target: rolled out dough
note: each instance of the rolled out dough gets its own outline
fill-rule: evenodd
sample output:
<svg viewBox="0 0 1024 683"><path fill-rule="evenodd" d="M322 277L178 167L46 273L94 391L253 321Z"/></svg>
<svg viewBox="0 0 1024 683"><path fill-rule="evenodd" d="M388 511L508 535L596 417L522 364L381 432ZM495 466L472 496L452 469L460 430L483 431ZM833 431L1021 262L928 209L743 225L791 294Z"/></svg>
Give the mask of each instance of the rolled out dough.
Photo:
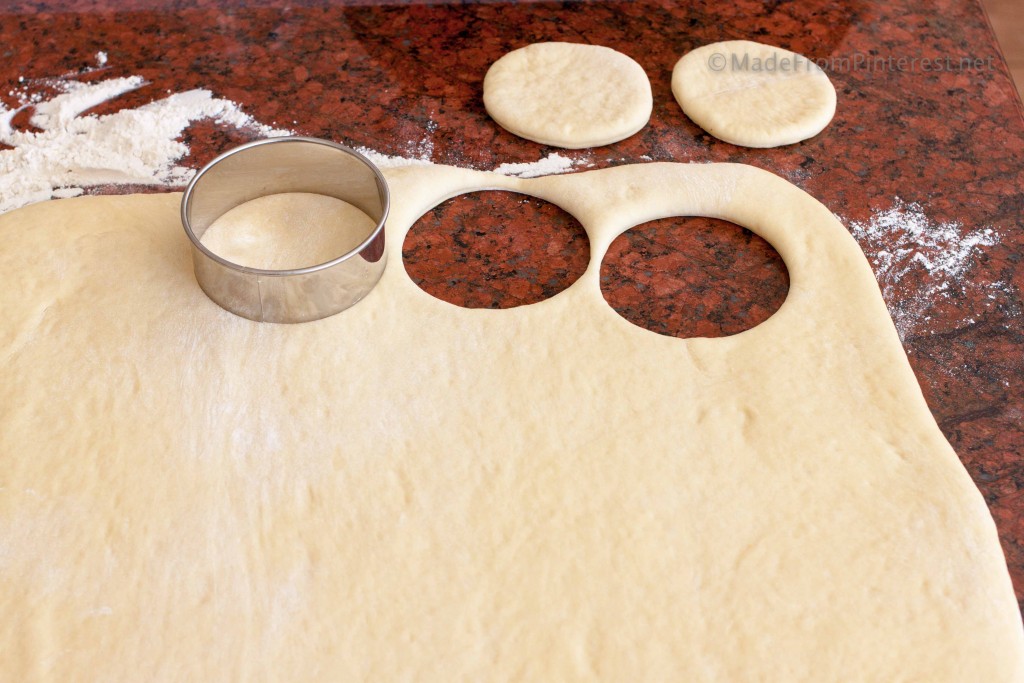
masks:
<svg viewBox="0 0 1024 683"><path fill-rule="evenodd" d="M825 128L834 116L836 105L836 90L825 73L806 57L777 47L745 40L712 43L693 50L682 57L675 65L672 76L672 91L683 111L691 120L713 136L733 144L757 148L775 147L795 143L815 136Z"/></svg>
<svg viewBox="0 0 1024 683"><path fill-rule="evenodd" d="M642 67L626 55L605 46L557 42L534 43L508 53L496 61L487 72L483 83L485 109L497 123L514 134L536 142L571 149L601 146L627 138L642 129L649 120L653 105L650 83Z"/></svg>
<svg viewBox="0 0 1024 683"><path fill-rule="evenodd" d="M229 314L206 298L195 282L174 195L82 198L34 205L0 218L0 267L17 286L0 290L0 678L12 681L552 681L1007 682L1024 680L1024 636L996 530L984 502L927 409L863 254L829 210L792 185L760 169L736 165L651 164L528 180L442 167L389 170L393 209L387 228L390 259L381 282L364 301L334 317L299 325L258 324ZM675 215L711 215L746 226L772 243L790 267L790 295L773 318L728 338L678 340L637 328L616 315L601 298L598 266L612 238L640 222ZM569 289L542 303L506 310L462 309L430 297L406 277L400 257L404 234L418 216L448 197L486 187L529 193L556 203L579 218L591 238L591 267Z"/></svg>

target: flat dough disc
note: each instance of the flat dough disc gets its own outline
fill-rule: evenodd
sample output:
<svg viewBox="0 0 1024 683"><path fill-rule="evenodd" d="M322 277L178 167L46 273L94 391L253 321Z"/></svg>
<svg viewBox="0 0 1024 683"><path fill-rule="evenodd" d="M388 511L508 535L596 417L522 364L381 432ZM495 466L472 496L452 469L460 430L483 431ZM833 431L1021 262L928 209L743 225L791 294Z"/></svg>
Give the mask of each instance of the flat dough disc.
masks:
<svg viewBox="0 0 1024 683"><path fill-rule="evenodd" d="M727 164L651 164L529 180L437 166L387 170L393 204L387 227L388 264L379 284L361 303L330 318L298 325L260 324L229 314L199 289L178 214L179 195L80 198L43 203L0 217L0 270L14 286L0 288L0 676L9 681L563 681L1008 682L1024 680L1024 632L994 524L982 498L928 411L866 260L853 239L826 207L766 170ZM716 216L753 229L777 248L792 276L788 298L774 316L752 329L727 338L678 340L638 328L615 314L600 293L600 263L612 239L638 223L676 215ZM554 202L580 219L590 238L592 261L580 280L550 300L506 310L462 309L427 295L405 274L401 251L407 229L447 197L485 188L517 190Z"/></svg>
<svg viewBox="0 0 1024 683"><path fill-rule="evenodd" d="M818 66L801 55L776 47L749 41L738 40L709 44L689 52L676 63L672 77L672 92L687 116L711 135L733 144L757 148L765 148L791 144L815 136L825 128L834 116L836 105L836 92L828 77Z"/></svg>
<svg viewBox="0 0 1024 683"><path fill-rule="evenodd" d="M297 269L321 264L342 256L363 242L375 230L376 222L355 206L334 197L307 193L284 193L260 197L237 206L215 220L202 235L201 242L214 253L236 264L256 268L274 270ZM274 216L280 219L273 222L266 220L265 216Z"/></svg>
<svg viewBox="0 0 1024 683"><path fill-rule="evenodd" d="M645 126L652 112L652 97L650 83L642 67L626 55L604 46L556 42L532 44L504 55L489 68L484 81L484 104L491 117L500 125L516 135L544 144L573 149L606 145L629 137Z"/></svg>

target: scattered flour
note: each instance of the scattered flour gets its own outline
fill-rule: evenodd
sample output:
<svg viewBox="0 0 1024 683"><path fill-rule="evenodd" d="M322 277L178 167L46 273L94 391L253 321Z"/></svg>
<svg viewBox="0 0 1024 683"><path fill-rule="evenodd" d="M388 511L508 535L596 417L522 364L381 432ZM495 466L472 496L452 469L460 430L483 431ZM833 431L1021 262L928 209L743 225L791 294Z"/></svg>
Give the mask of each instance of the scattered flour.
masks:
<svg viewBox="0 0 1024 683"><path fill-rule="evenodd" d="M429 154L418 157L390 156L363 146L353 147L358 152L369 159L373 164L381 168L394 168L408 166L424 166L432 164Z"/></svg>
<svg viewBox="0 0 1024 683"><path fill-rule="evenodd" d="M0 213L38 201L80 195L86 187L115 183L178 186L187 183L195 171L176 164L190 151L178 138L189 125L198 120L211 119L223 125L253 132L262 137L287 135L292 132L259 124L231 101L214 97L209 90L199 89L174 94L139 107L101 116L82 114L91 108L146 85L142 77L134 76L86 83L67 77L45 81L45 85L58 90L59 94L48 98L27 91L19 94L20 104L12 110L0 103L0 143L13 149L0 149ZM11 124L17 114L28 107L34 107L29 123L38 130L18 130ZM105 64L105 52L96 54L98 64Z"/></svg>
<svg viewBox="0 0 1024 683"><path fill-rule="evenodd" d="M494 171L499 174L528 178L563 173L572 169L576 164L573 159L556 153L551 153L546 157L535 162L519 163L505 163L498 166Z"/></svg>
<svg viewBox="0 0 1024 683"><path fill-rule="evenodd" d="M556 153L552 153L536 162L512 163L503 163L492 171L502 175L528 178L563 173L583 164L586 162L571 159ZM361 146L354 148L380 168L394 168L406 166L432 165L433 144L427 138L418 143L409 143L410 156L392 156Z"/></svg>
<svg viewBox="0 0 1024 683"><path fill-rule="evenodd" d="M919 204L903 202L898 196L890 209L876 212L868 222L849 222L851 231L869 257L901 339L922 333L931 317L928 312L937 303L959 301L976 289L988 290L987 300L996 299L1003 283L970 281L967 277L979 254L987 247L998 244L1000 235L991 228L967 229L958 221L939 223L928 218ZM975 322L965 318L962 323Z"/></svg>

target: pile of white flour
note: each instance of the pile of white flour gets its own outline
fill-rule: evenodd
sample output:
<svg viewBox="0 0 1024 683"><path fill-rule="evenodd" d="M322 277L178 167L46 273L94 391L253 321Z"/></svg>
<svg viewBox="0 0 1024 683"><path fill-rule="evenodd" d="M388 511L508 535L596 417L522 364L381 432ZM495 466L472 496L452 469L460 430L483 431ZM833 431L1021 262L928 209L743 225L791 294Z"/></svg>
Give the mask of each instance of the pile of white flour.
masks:
<svg viewBox="0 0 1024 683"><path fill-rule="evenodd" d="M263 137L285 135L291 132L258 123L242 111L235 102L214 97L209 90L197 89L171 95L142 106L102 116L81 114L91 108L146 85L144 78L133 76L86 83L70 78L48 79L45 85L60 92L47 100L27 90L7 94L18 98L19 104L11 109L0 103L0 143L12 149L0 149L0 212L56 197L80 195L86 187L113 183L179 186L187 182L194 172L177 164L189 151L187 146L178 140L185 128L195 121L210 119L226 126L253 131ZM30 125L36 129L19 130L11 124L16 115L30 107ZM101 52L97 59L102 64L106 56Z"/></svg>

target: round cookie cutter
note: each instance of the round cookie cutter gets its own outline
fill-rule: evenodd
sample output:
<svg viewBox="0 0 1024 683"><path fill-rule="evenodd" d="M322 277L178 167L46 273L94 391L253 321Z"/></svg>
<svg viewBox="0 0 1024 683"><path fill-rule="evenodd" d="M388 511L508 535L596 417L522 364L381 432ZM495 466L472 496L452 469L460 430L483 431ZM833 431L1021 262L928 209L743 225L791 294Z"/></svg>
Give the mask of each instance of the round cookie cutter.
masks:
<svg viewBox="0 0 1024 683"><path fill-rule="evenodd" d="M295 136L260 140L244 144L219 156L199 171L187 186L181 203L181 221L190 242L196 280L208 297L227 311L255 321L282 323L308 322L331 316L357 303L373 288L382 275L386 262L384 226L390 206L389 190L382 174L365 156L345 146L322 139ZM354 205L376 221L375 227L358 246L328 262L298 269L272 270L248 267L226 260L201 244L203 234L215 220L234 207L262 196L290 192L314 193L334 197Z"/></svg>

